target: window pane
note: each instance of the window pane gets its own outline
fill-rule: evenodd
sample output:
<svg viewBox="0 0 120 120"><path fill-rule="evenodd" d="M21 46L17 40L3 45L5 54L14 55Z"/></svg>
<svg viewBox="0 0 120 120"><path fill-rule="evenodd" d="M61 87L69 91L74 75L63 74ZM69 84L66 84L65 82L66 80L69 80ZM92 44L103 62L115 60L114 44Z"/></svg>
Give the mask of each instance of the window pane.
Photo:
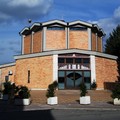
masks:
<svg viewBox="0 0 120 120"><path fill-rule="evenodd" d="M58 63L64 63L64 58L59 58L58 61Z"/></svg>
<svg viewBox="0 0 120 120"><path fill-rule="evenodd" d="M59 71L58 74L58 88L60 89L64 89L65 88L64 83L65 72L63 71Z"/></svg>
<svg viewBox="0 0 120 120"><path fill-rule="evenodd" d="M76 58L75 61L75 63L81 63L81 58Z"/></svg>
<svg viewBox="0 0 120 120"><path fill-rule="evenodd" d="M71 58L66 58L66 63L73 63L73 59Z"/></svg>
<svg viewBox="0 0 120 120"><path fill-rule="evenodd" d="M84 58L83 61L83 63L90 63L90 59L88 58Z"/></svg>

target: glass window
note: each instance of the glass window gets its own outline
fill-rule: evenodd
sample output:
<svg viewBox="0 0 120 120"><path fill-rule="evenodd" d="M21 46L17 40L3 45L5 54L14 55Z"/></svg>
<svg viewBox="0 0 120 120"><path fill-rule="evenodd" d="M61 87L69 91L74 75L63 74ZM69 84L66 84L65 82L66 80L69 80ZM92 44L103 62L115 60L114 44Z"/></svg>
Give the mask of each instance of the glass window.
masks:
<svg viewBox="0 0 120 120"><path fill-rule="evenodd" d="M83 61L83 63L90 63L90 59L88 58L84 58Z"/></svg>
<svg viewBox="0 0 120 120"><path fill-rule="evenodd" d="M75 63L81 63L81 58L76 58L75 61Z"/></svg>
<svg viewBox="0 0 120 120"><path fill-rule="evenodd" d="M59 71L58 74L58 88L60 89L64 89L65 88L64 81L65 77L64 79L65 75L65 72L63 71Z"/></svg>
<svg viewBox="0 0 120 120"><path fill-rule="evenodd" d="M73 59L71 58L66 58L66 63L73 63Z"/></svg>
<svg viewBox="0 0 120 120"><path fill-rule="evenodd" d="M87 28L85 27L70 27L70 30L74 30L79 31L87 30Z"/></svg>
<svg viewBox="0 0 120 120"><path fill-rule="evenodd" d="M53 26L51 27L47 27L48 30L66 30L64 29L66 28L57 26Z"/></svg>
<svg viewBox="0 0 120 120"><path fill-rule="evenodd" d="M65 58L64 60L64 58L59 58L58 61L58 63L64 63Z"/></svg>

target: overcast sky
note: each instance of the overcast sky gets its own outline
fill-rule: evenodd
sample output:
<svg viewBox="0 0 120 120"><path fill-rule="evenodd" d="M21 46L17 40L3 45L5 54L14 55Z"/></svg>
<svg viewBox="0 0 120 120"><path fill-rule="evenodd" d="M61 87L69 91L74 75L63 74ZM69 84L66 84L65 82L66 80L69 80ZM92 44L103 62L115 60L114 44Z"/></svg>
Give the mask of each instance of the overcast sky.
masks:
<svg viewBox="0 0 120 120"><path fill-rule="evenodd" d="M20 38L19 33L25 26L29 26L28 19L32 19L32 22L42 22L51 20L56 19L63 19L68 22L76 20L80 20L92 23L97 23L100 27L104 29L106 36L109 36L109 34L119 23L120 25L120 0L0 0L0 64L8 63L10 62L14 62L14 60L13 56L21 54L21 36Z"/></svg>

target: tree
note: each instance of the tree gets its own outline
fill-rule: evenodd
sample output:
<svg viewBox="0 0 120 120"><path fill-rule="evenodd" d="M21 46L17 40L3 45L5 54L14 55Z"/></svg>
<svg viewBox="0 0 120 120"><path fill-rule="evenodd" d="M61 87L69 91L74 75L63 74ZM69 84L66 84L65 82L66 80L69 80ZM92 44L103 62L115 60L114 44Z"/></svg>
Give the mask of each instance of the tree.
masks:
<svg viewBox="0 0 120 120"><path fill-rule="evenodd" d="M113 30L110 34L109 38L106 40L105 49L105 53L114 55L118 56L117 61L117 63L118 67L117 65L118 69L118 80L120 83L120 25L118 25L115 30L114 28Z"/></svg>
<svg viewBox="0 0 120 120"><path fill-rule="evenodd" d="M115 30L114 28L113 30L110 34L109 38L106 40L105 49L105 53L112 54L113 55L120 56L120 25L118 25Z"/></svg>

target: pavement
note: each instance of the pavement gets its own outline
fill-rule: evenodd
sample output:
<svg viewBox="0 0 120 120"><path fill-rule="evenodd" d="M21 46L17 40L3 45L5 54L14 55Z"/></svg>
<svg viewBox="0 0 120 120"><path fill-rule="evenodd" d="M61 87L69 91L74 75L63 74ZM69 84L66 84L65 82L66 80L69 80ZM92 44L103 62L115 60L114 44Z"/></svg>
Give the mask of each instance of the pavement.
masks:
<svg viewBox="0 0 120 120"><path fill-rule="evenodd" d="M55 110L63 109L67 110L68 109L77 110L75 109L82 110L119 110L120 112L120 106L114 105L113 106L112 100L110 96L111 92L109 91L89 91L88 95L92 96L91 97L91 104L87 105L83 105L79 104L79 92L77 91L60 91L57 93L58 97L58 104L56 105L47 105L46 102L45 91L33 91L32 90L31 95L32 100L30 105L26 106L18 106L13 104L15 103L11 103L8 101L3 101L1 98L0 103L0 112L7 112L20 111L24 111L41 110L48 110L57 109Z"/></svg>

